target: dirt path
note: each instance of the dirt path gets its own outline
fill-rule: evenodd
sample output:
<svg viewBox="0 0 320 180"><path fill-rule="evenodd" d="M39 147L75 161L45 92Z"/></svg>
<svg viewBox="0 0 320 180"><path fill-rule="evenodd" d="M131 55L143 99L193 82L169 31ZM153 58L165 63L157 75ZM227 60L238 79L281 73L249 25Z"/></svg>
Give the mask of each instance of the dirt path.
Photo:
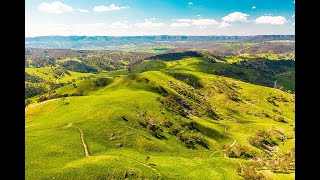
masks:
<svg viewBox="0 0 320 180"><path fill-rule="evenodd" d="M239 56L243 55L241 53L241 51L254 47L257 47L259 45L253 45L255 46L250 46L239 50L236 52L240 55Z"/></svg>
<svg viewBox="0 0 320 180"><path fill-rule="evenodd" d="M162 176L161 175L160 171L154 168L149 165L139 161L131 158L130 157L126 157L126 156L124 157L133 161L146 167L158 173L158 178Z"/></svg>
<svg viewBox="0 0 320 180"><path fill-rule="evenodd" d="M63 77L64 73L62 73L59 78L56 79L56 83L59 84L59 79L61 79Z"/></svg>
<svg viewBox="0 0 320 180"><path fill-rule="evenodd" d="M229 146L229 148L233 147L235 145L236 141L236 139L235 139L227 132L227 128L228 126L223 123L220 124L222 124L226 127L225 128L224 130L227 135L232 139L234 140ZM212 152L209 157L210 157L214 154L221 151L224 151L224 156L226 159L226 150L228 149L224 149L220 150L217 150Z"/></svg>
<svg viewBox="0 0 320 180"><path fill-rule="evenodd" d="M38 102L33 103L28 105L27 108L35 107L39 105L44 104L51 101L55 100L57 99L48 99L50 100L43 101L38 103Z"/></svg>
<svg viewBox="0 0 320 180"><path fill-rule="evenodd" d="M87 157L91 156L89 154L89 150L88 152L87 146L84 139L84 134L81 128L77 126L72 124L73 123L70 123L66 126L68 127L75 126L73 127L77 128L80 132L81 139L85 154L86 158Z"/></svg>

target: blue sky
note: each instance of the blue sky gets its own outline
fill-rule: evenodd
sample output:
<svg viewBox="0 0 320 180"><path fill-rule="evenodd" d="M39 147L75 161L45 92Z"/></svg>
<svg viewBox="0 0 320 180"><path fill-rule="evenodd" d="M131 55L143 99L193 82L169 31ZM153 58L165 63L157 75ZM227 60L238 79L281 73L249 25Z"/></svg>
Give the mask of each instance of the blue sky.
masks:
<svg viewBox="0 0 320 180"><path fill-rule="evenodd" d="M95 36L93 35L118 36L147 35L248 35L271 34L295 34L295 5L293 0L62 0L58 1L34 0L26 0L26 19L25 33L26 37L50 35L82 35Z"/></svg>

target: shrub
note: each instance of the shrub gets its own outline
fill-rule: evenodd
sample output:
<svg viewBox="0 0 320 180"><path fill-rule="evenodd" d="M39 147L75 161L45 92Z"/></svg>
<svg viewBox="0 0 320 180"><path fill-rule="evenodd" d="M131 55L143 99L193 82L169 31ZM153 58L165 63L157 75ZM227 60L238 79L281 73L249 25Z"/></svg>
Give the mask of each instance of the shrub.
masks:
<svg viewBox="0 0 320 180"><path fill-rule="evenodd" d="M45 101L49 99L47 96L43 95L44 96L40 96L37 101L38 103L41 102Z"/></svg>
<svg viewBox="0 0 320 180"><path fill-rule="evenodd" d="M275 120L279 122L286 123L287 123L289 122L285 121L284 117L281 117L281 116L275 119Z"/></svg>
<svg viewBox="0 0 320 180"><path fill-rule="evenodd" d="M177 135L179 132L179 128L174 125L170 127L168 133L172 135Z"/></svg>
<svg viewBox="0 0 320 180"><path fill-rule="evenodd" d="M228 150L228 156L232 158L242 158L246 159L253 158L256 156L256 152L253 151L248 147L244 145L237 145L229 149Z"/></svg>
<svg viewBox="0 0 320 180"><path fill-rule="evenodd" d="M185 100L178 97L176 96L170 95L162 99L160 99L160 100L162 104L165 108L167 110L172 113L180 115L184 117L187 117L189 113L188 112L188 111L186 110L191 109L192 106Z"/></svg>
<svg viewBox="0 0 320 180"><path fill-rule="evenodd" d="M25 101L25 107L27 107L30 103L31 105L32 101L28 99Z"/></svg>
<svg viewBox="0 0 320 180"><path fill-rule="evenodd" d="M243 177L246 180L267 180L267 178L261 173L256 172L254 168L255 167L243 167L242 172L240 167L238 170L239 175Z"/></svg>
<svg viewBox="0 0 320 180"><path fill-rule="evenodd" d="M184 142L187 148L190 148L195 149L195 144L198 144L208 149L209 149L209 145L208 142L204 139L203 135L199 132L184 130L183 130L178 133L177 134L178 138L179 136L180 141Z"/></svg>
<svg viewBox="0 0 320 180"><path fill-rule="evenodd" d="M253 136L249 137L249 139L248 139L250 144L258 148L265 149L267 145L268 146L274 146L278 144L276 142L270 133L266 131L262 130L259 130L258 133Z"/></svg>
<svg viewBox="0 0 320 180"><path fill-rule="evenodd" d="M218 115L216 114L215 109L208 101L204 101L202 104L206 115L211 118L216 119L217 119Z"/></svg>
<svg viewBox="0 0 320 180"><path fill-rule="evenodd" d="M97 68L96 70L95 68L81 62L70 60L69 61L65 61L60 63L61 66L68 70L79 72L86 73L93 72L93 73L97 72Z"/></svg>
<svg viewBox="0 0 320 180"><path fill-rule="evenodd" d="M108 85L110 81L108 78L96 78L98 79L94 81L95 85L98 87L100 87Z"/></svg>

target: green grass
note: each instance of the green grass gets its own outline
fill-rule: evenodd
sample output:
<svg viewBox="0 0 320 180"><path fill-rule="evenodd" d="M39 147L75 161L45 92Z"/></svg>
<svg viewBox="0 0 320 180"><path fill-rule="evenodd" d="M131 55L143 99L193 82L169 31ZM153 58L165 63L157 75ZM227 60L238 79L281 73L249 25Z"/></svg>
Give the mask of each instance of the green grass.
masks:
<svg viewBox="0 0 320 180"><path fill-rule="evenodd" d="M25 72L29 73L30 74L41 78L48 82L51 82L56 83L56 78L54 77L54 73L52 68L48 67L43 67L39 68L25 68ZM89 73L82 73L70 71L67 71L71 74L70 75L66 74L60 79L59 78L59 83L65 83L72 80L72 79L76 80L80 77L86 77L94 75L95 74Z"/></svg>
<svg viewBox="0 0 320 180"><path fill-rule="evenodd" d="M260 54L255 54L256 56L269 59L270 60L287 60L292 59L291 57L285 54L276 54L266 53L262 53Z"/></svg>
<svg viewBox="0 0 320 180"><path fill-rule="evenodd" d="M296 91L295 90L295 71L288 71L290 72L286 72L275 76L275 77L277 80L277 81L290 90Z"/></svg>
<svg viewBox="0 0 320 180"><path fill-rule="evenodd" d="M260 153L264 152L248 144L248 138L261 129L268 130L273 129L282 130L289 138L294 138L294 100L293 95L271 88L255 85L224 77L213 75L208 71L225 66L215 63L209 65L204 63L203 58L188 58L183 60L166 62L156 61L145 61L128 75L125 71L111 72L105 72L93 76L98 77L109 77L115 75L122 75L112 79L108 85L104 87L95 88L93 84L94 79L77 81L78 89L70 85L57 89L58 93L74 93L82 89L86 96L79 96L67 97L64 101L70 103L65 105L62 99L56 99L29 105L26 109L26 179L76 179L80 177L84 179L135 179L156 179L159 172L162 179L242 179L237 173L238 164L233 158L223 159L223 153L218 152L211 156L212 152L222 149L224 145L229 145L234 141L225 132L226 127L229 134L236 140L236 144L248 145ZM177 124L180 118L185 121L190 121L186 118L172 114L163 108L157 99L162 96L159 90L160 85L171 93L177 93L169 82L188 88L193 88L181 80L174 78L172 74L190 74L189 78L196 77L203 88L193 91L200 91L215 108L220 119L214 120L205 116L190 118L197 123L197 127L208 142L209 150L197 145L195 150L189 149L175 136L168 133L168 128L162 127L163 133L168 139L157 139L146 129L137 122L143 118L139 115L144 109L158 124L166 119ZM242 102L235 102L227 97L231 90L224 90L223 93L219 93L225 82L237 86L236 91ZM79 131L74 125L78 126L83 130L86 143L91 156L85 158ZM277 107L266 101L269 96L282 96L290 102L279 102ZM274 179L293 179L293 174L284 174L264 173ZM289 140L280 145L278 153L289 150L294 146L294 141ZM266 112L271 116L283 116L288 123L282 123L263 116L262 111ZM237 159L244 164L249 164L249 160ZM282 110L282 115L276 114L273 109ZM149 156L149 165L145 166L147 157ZM122 120L124 115L128 121ZM67 127L70 122L73 126ZM116 146L121 142L121 147ZM50 71L50 67L44 70ZM33 70L42 76L40 72ZM114 136L118 137L112 140Z"/></svg>

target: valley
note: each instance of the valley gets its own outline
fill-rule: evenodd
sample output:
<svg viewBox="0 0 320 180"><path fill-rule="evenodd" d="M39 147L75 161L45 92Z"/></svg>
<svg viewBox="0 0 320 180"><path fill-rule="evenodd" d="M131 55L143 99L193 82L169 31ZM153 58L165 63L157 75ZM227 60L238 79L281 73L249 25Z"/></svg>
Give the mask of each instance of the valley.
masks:
<svg viewBox="0 0 320 180"><path fill-rule="evenodd" d="M152 38L143 38L115 40L110 38L116 44L124 44L108 49L101 41L109 38L96 37L89 40L99 40L101 47L88 48L84 40L89 37L69 37L69 39L82 39L83 47L71 48L72 41L61 38L57 40L68 44L62 48L55 45L43 45L40 38L27 41L25 53L25 95L26 175L26 179L103 179L295 179L295 65L294 36L264 36L240 38L209 38L194 37L164 38L160 36Z"/></svg>

